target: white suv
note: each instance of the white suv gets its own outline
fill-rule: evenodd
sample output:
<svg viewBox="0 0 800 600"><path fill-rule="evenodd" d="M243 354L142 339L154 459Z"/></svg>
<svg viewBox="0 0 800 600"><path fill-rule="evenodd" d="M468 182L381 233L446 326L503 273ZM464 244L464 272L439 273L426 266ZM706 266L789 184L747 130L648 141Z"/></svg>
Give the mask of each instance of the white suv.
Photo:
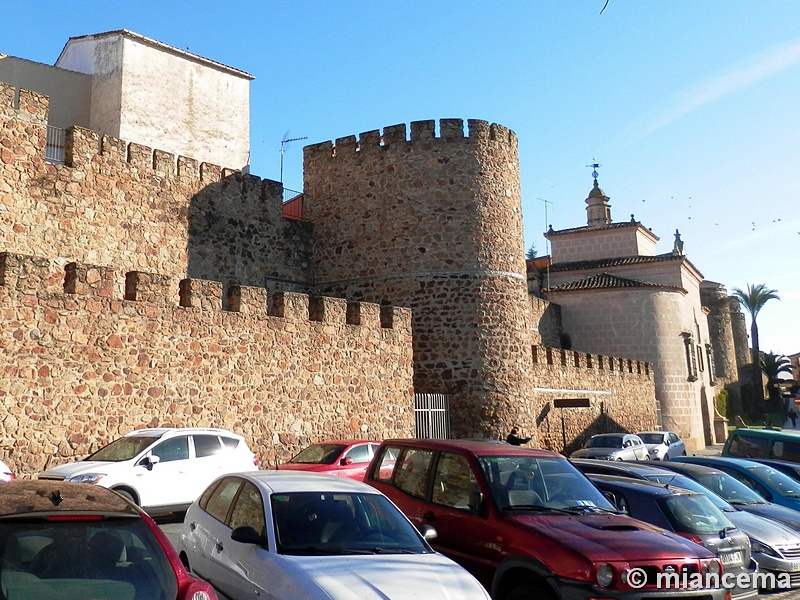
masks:
<svg viewBox="0 0 800 600"><path fill-rule="evenodd" d="M211 428L153 428L133 431L107 445L81 461L54 467L39 475L39 479L96 484L113 490L130 499L151 514L161 514L185 510L215 478L228 473L258 470L258 459L247 445L243 437L227 430Z"/></svg>

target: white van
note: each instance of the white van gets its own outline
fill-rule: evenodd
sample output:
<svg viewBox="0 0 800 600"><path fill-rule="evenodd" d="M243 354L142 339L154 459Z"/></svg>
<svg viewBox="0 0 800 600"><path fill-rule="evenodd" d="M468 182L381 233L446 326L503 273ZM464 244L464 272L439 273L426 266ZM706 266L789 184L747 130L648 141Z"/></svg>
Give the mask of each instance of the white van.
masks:
<svg viewBox="0 0 800 600"><path fill-rule="evenodd" d="M152 428L133 431L107 445L83 460L51 468L38 476L43 480L61 480L99 485L111 489L128 498L152 515L184 511L215 478L228 473L258 470L259 461L241 436L226 430L213 428Z"/></svg>

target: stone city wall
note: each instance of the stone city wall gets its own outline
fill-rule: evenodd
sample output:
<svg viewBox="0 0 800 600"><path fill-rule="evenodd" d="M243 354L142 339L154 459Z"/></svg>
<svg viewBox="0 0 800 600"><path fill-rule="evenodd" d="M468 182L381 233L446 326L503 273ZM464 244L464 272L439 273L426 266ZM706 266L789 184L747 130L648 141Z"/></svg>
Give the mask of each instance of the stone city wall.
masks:
<svg viewBox="0 0 800 600"><path fill-rule="evenodd" d="M308 216L315 229L315 278L322 294L410 307L413 312L415 380L416 392L451 394L451 430L455 437L495 436L514 416L531 410L530 362L531 328L525 265L517 137L509 128L482 120L453 118L394 125L309 146L304 149L304 191Z"/></svg>
<svg viewBox="0 0 800 600"><path fill-rule="evenodd" d="M407 437L414 433L410 310L281 292L268 299L265 289L233 285L228 292L228 310L223 310L221 283L131 271L122 276L124 296L117 295L121 270L72 262L64 269L51 259L3 253L0 259L0 422L2 426L2 458L21 476L31 476L53 465L80 458L132 429L160 426L217 426L243 434L265 468L287 458L307 444L321 439Z"/></svg>
<svg viewBox="0 0 800 600"><path fill-rule="evenodd" d="M134 270L221 281L225 287L235 284L263 287L270 281L304 282L311 264L311 229L309 224L282 218L282 189L281 184L111 137L78 127L67 129L64 165L45 161L48 97L0 82L0 250L52 257L92 264L112 264L123 270Z"/></svg>
<svg viewBox="0 0 800 600"><path fill-rule="evenodd" d="M453 395L454 434L503 435L514 421L535 422L554 390L569 397L594 371L561 365L537 366L530 359L534 321L526 288L516 137L504 127L471 120L466 137L460 120L441 120L438 138L431 122L412 123L410 142L403 125L361 135L357 152L352 140L319 145L306 150L307 223L283 219L280 184L74 127L67 130L64 165L44 161L48 97L0 84L0 248L6 251L0 288L0 397L4 456L19 473L28 474L82 455L133 428L156 425L218 425L243 433L266 466L323 437L403 437L414 435L413 392L443 392ZM590 389L628 399L629 395L616 379L638 380L621 374L593 382ZM639 407L628 414L650 414L653 392L643 384ZM413 363L410 311L377 305L408 306L414 313L414 345L427 360ZM554 344L558 327L555 313L542 341ZM314 291L350 299L313 298L288 292Z"/></svg>
<svg viewBox="0 0 800 600"><path fill-rule="evenodd" d="M584 441L594 434L621 431L633 432L658 429L658 421L652 363L602 355L553 348L533 347L533 380L557 382L556 389L541 386L533 389L538 406L535 421L539 431L539 447L569 454L582 446ZM557 408L554 400L573 400L587 399L590 405L586 408ZM528 436L533 423L520 422L519 425Z"/></svg>

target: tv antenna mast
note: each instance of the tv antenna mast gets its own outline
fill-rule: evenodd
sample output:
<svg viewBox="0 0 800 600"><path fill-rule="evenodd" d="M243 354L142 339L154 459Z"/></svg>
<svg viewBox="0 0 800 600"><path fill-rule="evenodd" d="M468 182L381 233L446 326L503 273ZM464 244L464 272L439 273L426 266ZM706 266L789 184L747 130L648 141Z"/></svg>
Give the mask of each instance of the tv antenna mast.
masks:
<svg viewBox="0 0 800 600"><path fill-rule="evenodd" d="M287 131L284 136L281 142L280 151L280 183L283 184L283 159L285 152L285 148L287 144L294 141L298 141L308 139L307 135L303 137L289 138L287 137L289 132Z"/></svg>
<svg viewBox="0 0 800 600"><path fill-rule="evenodd" d="M546 199L537 197L538 200L542 201L544 205L545 223L545 227L549 227L548 218L548 204L553 204L553 202ZM550 286L550 275L549 260L546 266L546 287L549 288ZM551 252L550 249L550 240L546 238L546 251L549 257Z"/></svg>

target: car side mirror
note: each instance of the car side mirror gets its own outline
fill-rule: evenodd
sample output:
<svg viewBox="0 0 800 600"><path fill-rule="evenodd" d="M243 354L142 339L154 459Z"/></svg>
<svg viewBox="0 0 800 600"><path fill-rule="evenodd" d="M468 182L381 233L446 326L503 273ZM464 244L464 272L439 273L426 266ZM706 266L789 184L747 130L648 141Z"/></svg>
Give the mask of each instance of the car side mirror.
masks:
<svg viewBox="0 0 800 600"><path fill-rule="evenodd" d="M422 524L419 526L419 530L423 537L426 541L430 541L438 537L438 533L436 529L432 525L426 524Z"/></svg>
<svg viewBox="0 0 800 600"><path fill-rule="evenodd" d="M252 526L241 526L231 531L231 540L245 544L264 545L266 542L265 536L260 535Z"/></svg>
<svg viewBox="0 0 800 600"><path fill-rule="evenodd" d="M341 459L339 464L342 466L346 466L351 464L353 463L353 459L352 458L348 456Z"/></svg>
<svg viewBox="0 0 800 600"><path fill-rule="evenodd" d="M478 514L482 514L485 510L484 501L484 496L482 492L478 491L470 491L469 494L467 503L469 508L471 512Z"/></svg>
<svg viewBox="0 0 800 600"><path fill-rule="evenodd" d="M145 462L146 467L151 471L153 467L160 462L160 457L157 455L151 455L146 458L146 464Z"/></svg>

